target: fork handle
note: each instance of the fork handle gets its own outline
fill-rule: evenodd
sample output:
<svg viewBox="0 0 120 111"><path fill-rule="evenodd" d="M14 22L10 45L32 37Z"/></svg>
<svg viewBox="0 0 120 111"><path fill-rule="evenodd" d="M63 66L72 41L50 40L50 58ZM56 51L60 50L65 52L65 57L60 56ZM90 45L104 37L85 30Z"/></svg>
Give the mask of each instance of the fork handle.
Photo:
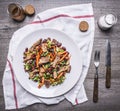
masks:
<svg viewBox="0 0 120 111"><path fill-rule="evenodd" d="M98 102L98 74L95 74L94 80L94 84L93 95L93 102L96 102L94 103Z"/></svg>
<svg viewBox="0 0 120 111"><path fill-rule="evenodd" d="M107 66L106 69L106 88L110 88L111 84L111 67Z"/></svg>

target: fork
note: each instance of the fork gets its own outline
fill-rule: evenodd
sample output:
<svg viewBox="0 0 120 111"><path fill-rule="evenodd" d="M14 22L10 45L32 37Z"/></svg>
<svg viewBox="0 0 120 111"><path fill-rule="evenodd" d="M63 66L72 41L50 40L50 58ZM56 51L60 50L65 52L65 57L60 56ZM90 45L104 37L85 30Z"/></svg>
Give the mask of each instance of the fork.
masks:
<svg viewBox="0 0 120 111"><path fill-rule="evenodd" d="M100 61L100 51L96 50L94 56L94 63L96 71L96 72L94 76L94 83L93 96L93 102L98 102L98 69Z"/></svg>

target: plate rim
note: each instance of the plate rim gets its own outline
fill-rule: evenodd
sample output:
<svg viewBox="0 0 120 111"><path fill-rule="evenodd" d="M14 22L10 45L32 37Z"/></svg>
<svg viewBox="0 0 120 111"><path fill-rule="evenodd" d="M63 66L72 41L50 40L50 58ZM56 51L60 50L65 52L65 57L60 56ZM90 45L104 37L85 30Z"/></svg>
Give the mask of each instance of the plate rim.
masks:
<svg viewBox="0 0 120 111"><path fill-rule="evenodd" d="M15 74L16 78L21 86L27 91L32 94L43 98L51 98L60 96L65 94L74 88L77 83L79 80L81 76L82 70L82 63L83 65L82 58L82 54L80 49L73 39L68 35L64 32L53 28L42 28L35 30L25 35L25 37L23 37L23 38L19 43L16 48L15 53L13 53L16 54L17 50L17 49L22 41L29 35L30 35L35 32L43 30L52 30L57 31L63 34L69 38L70 39L71 39L74 44L79 50L79 54L80 58L79 56L81 63L80 61L81 65L81 69L79 73L79 77L75 84L70 88L68 89L70 90L68 90L63 93L56 96L48 96L44 97L46 96L41 96L37 94L33 93L29 90L25 87L27 86L24 86L18 78L18 75L17 77L15 72L14 65L15 67L14 59L14 55L13 55L13 70Z"/></svg>

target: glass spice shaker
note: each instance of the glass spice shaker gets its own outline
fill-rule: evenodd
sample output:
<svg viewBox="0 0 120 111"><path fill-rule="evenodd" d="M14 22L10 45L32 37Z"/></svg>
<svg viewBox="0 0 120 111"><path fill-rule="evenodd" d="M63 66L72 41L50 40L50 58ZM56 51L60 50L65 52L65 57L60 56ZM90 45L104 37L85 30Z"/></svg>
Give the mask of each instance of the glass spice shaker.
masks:
<svg viewBox="0 0 120 111"><path fill-rule="evenodd" d="M8 10L7 11L10 17L15 20L18 21L23 21L25 17L24 9L22 8L23 7L18 4L12 3L8 5Z"/></svg>
<svg viewBox="0 0 120 111"><path fill-rule="evenodd" d="M98 23L99 28L103 30L107 30L111 28L111 27L117 23L117 17L115 15L111 14L106 14L108 15L104 15L99 18Z"/></svg>

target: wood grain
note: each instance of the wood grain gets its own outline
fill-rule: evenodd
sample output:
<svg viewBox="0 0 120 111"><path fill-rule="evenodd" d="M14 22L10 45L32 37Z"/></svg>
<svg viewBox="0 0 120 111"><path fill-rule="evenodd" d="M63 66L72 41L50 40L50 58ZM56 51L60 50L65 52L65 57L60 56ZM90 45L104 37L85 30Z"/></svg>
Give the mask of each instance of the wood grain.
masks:
<svg viewBox="0 0 120 111"><path fill-rule="evenodd" d="M3 94L2 79L4 70L6 63L7 54L8 52L9 42L11 38L13 33L18 29L33 21L34 16L30 17L26 17L26 18L23 22L19 23L18 23L14 21L10 18L9 17L7 13L7 5L12 2L16 2L20 3L23 7L28 4L32 4L35 7L36 13L35 15L40 12L45 11L46 9L63 6L77 4L88 3L92 2L94 10L95 18L95 37L92 55L90 67L88 73L88 74L84 83L88 98L87 102L76 106L72 106L69 102L65 100L60 103L57 105L52 105L48 106L43 104L36 104L17 110L10 110L13 111L120 111L120 66L120 22L119 18L120 12L120 0L8 0L0 0L0 111L4 111L5 109ZM93 62L93 58L94 52L98 48L101 52L101 59L99 69L99 102L94 104L92 100L93 96L93 85L95 69ZM106 39L109 39L111 43L112 54L111 79L111 88L106 90L105 85L105 49L105 45ZM117 15L118 17L118 21L117 23L111 30L107 31L102 31L98 28L97 21L100 16L108 13L112 13Z"/></svg>

